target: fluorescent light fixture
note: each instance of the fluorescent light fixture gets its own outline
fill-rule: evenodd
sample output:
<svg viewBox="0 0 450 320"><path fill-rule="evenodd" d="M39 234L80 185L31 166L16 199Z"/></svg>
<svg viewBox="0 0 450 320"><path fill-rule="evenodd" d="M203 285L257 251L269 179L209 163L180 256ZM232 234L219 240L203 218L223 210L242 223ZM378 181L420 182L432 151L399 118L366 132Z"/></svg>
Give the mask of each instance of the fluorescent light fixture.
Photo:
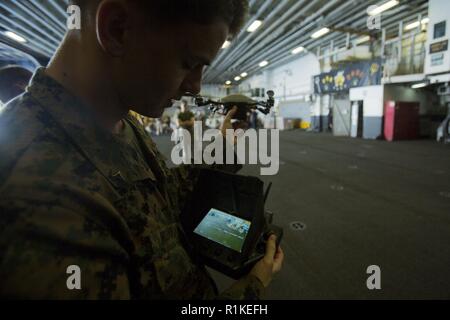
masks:
<svg viewBox="0 0 450 320"><path fill-rule="evenodd" d="M228 80L228 81L225 82L226 85L231 85L232 82Z"/></svg>
<svg viewBox="0 0 450 320"><path fill-rule="evenodd" d="M247 77L248 75L248 73L244 72L243 73L242 72L240 76L243 78Z"/></svg>
<svg viewBox="0 0 450 320"><path fill-rule="evenodd" d="M405 26L405 30L409 30L417 28L419 26L419 22L417 21L414 22L409 24ZM429 18L425 18L421 20L421 24L424 25L428 23L429 23Z"/></svg>
<svg viewBox="0 0 450 320"><path fill-rule="evenodd" d="M405 30L409 30L417 28L419 26L419 22L417 21L412 23L411 23L405 26Z"/></svg>
<svg viewBox="0 0 450 320"><path fill-rule="evenodd" d="M225 41L222 47L222 49L228 48L230 46L231 42L227 40L228 41Z"/></svg>
<svg viewBox="0 0 450 320"><path fill-rule="evenodd" d="M262 24L262 21L260 20L255 20L249 27L247 30L249 32L253 32L257 30Z"/></svg>
<svg viewBox="0 0 450 320"><path fill-rule="evenodd" d="M236 81L240 81L241 79L241 77L237 76L233 79Z"/></svg>
<svg viewBox="0 0 450 320"><path fill-rule="evenodd" d="M421 82L423 83L418 83L411 86L412 89L416 89L425 87L429 84L425 82Z"/></svg>
<svg viewBox="0 0 450 320"><path fill-rule="evenodd" d="M373 16L378 15L387 10L399 4L399 1L397 0L390 0L378 6L374 9L368 12L369 15Z"/></svg>
<svg viewBox="0 0 450 320"><path fill-rule="evenodd" d="M4 35L10 38L11 39L21 43L24 43L28 41L24 38L10 31L6 31L5 33L4 31Z"/></svg>
<svg viewBox="0 0 450 320"><path fill-rule="evenodd" d="M299 47L298 47L292 50L292 54L295 54L293 55L300 53L304 51L305 49L305 48L301 46Z"/></svg>
<svg viewBox="0 0 450 320"><path fill-rule="evenodd" d="M259 64L260 67L264 67L268 65L269 63L269 62L265 60L263 61Z"/></svg>
<svg viewBox="0 0 450 320"><path fill-rule="evenodd" d="M311 38L316 39L330 32L330 29L325 27L326 28L323 28L315 32L311 35Z"/></svg>
<svg viewBox="0 0 450 320"><path fill-rule="evenodd" d="M363 36L356 40L356 44L359 44L364 43L370 41L370 36Z"/></svg>

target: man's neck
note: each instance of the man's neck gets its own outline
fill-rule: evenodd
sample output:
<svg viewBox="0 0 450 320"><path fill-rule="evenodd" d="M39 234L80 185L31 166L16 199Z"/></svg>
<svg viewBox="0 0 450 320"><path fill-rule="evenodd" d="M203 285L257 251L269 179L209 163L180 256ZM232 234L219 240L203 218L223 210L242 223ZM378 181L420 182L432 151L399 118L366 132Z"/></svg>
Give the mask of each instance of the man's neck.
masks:
<svg viewBox="0 0 450 320"><path fill-rule="evenodd" d="M99 124L110 132L116 133L123 129L123 125L121 121L129 111L122 107L120 100L107 73L108 68L105 68L101 59L96 59L92 57L95 55L82 49L77 49L81 46L71 46L70 42L66 39L50 63L46 70L46 74L58 82L70 92L81 100L87 107L92 108Z"/></svg>

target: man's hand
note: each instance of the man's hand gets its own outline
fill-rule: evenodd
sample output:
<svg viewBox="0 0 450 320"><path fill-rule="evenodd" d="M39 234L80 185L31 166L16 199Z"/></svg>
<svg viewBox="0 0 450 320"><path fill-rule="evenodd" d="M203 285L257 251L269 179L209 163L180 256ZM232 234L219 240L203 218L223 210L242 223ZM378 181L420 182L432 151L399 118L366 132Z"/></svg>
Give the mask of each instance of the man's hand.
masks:
<svg viewBox="0 0 450 320"><path fill-rule="evenodd" d="M238 110L237 106L234 106L226 115L222 125L221 130L222 136L226 138L226 130L229 129L237 130L240 129L244 130L248 129L248 123L247 123L243 121L239 121L232 123L232 119L236 114ZM235 144L237 140L237 136L235 134L234 136L234 144Z"/></svg>
<svg viewBox="0 0 450 320"><path fill-rule="evenodd" d="M276 248L276 235L271 235L268 240L266 246L266 253L263 259L257 262L251 271L250 274L255 276L263 283L264 287L268 287L268 286L272 280L273 276L281 270L284 258L284 254L281 247Z"/></svg>

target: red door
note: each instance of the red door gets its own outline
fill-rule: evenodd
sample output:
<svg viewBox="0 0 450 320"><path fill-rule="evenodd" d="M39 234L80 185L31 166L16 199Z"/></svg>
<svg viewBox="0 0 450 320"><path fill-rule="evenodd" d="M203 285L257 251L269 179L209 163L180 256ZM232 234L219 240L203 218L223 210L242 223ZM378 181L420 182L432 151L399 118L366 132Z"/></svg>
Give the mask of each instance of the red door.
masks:
<svg viewBox="0 0 450 320"><path fill-rule="evenodd" d="M396 103L393 101L386 101L385 105L384 122L384 135L386 140L389 141L393 141L394 137L395 112Z"/></svg>
<svg viewBox="0 0 450 320"><path fill-rule="evenodd" d="M390 141L397 140L410 140L419 138L419 102L401 102L387 101L385 105L385 118L384 133L386 140Z"/></svg>

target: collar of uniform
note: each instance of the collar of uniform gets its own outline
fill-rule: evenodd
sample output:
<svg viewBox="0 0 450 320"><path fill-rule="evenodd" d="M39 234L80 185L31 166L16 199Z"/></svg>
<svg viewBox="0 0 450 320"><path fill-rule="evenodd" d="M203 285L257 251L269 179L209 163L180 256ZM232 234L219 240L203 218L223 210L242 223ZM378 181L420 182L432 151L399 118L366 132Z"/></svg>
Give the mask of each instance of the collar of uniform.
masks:
<svg viewBox="0 0 450 320"><path fill-rule="evenodd" d="M148 179L155 181L155 177L149 168L134 168L130 171L130 163L127 157L131 152L132 146L120 143L113 134L102 128L97 125L94 113L76 97L72 94L60 84L52 78L45 74L45 68L40 68L36 72L27 91L39 102L41 106L62 128L79 149L116 188L118 190L122 189L131 182Z"/></svg>
<svg viewBox="0 0 450 320"><path fill-rule="evenodd" d="M134 131L146 161L149 166L160 182L164 182L167 175L165 164L163 163L166 159L163 155L159 153L155 144L151 138L147 135L143 127L143 126L137 124L136 119L129 113L126 119L131 126ZM148 137L145 140L144 137Z"/></svg>

